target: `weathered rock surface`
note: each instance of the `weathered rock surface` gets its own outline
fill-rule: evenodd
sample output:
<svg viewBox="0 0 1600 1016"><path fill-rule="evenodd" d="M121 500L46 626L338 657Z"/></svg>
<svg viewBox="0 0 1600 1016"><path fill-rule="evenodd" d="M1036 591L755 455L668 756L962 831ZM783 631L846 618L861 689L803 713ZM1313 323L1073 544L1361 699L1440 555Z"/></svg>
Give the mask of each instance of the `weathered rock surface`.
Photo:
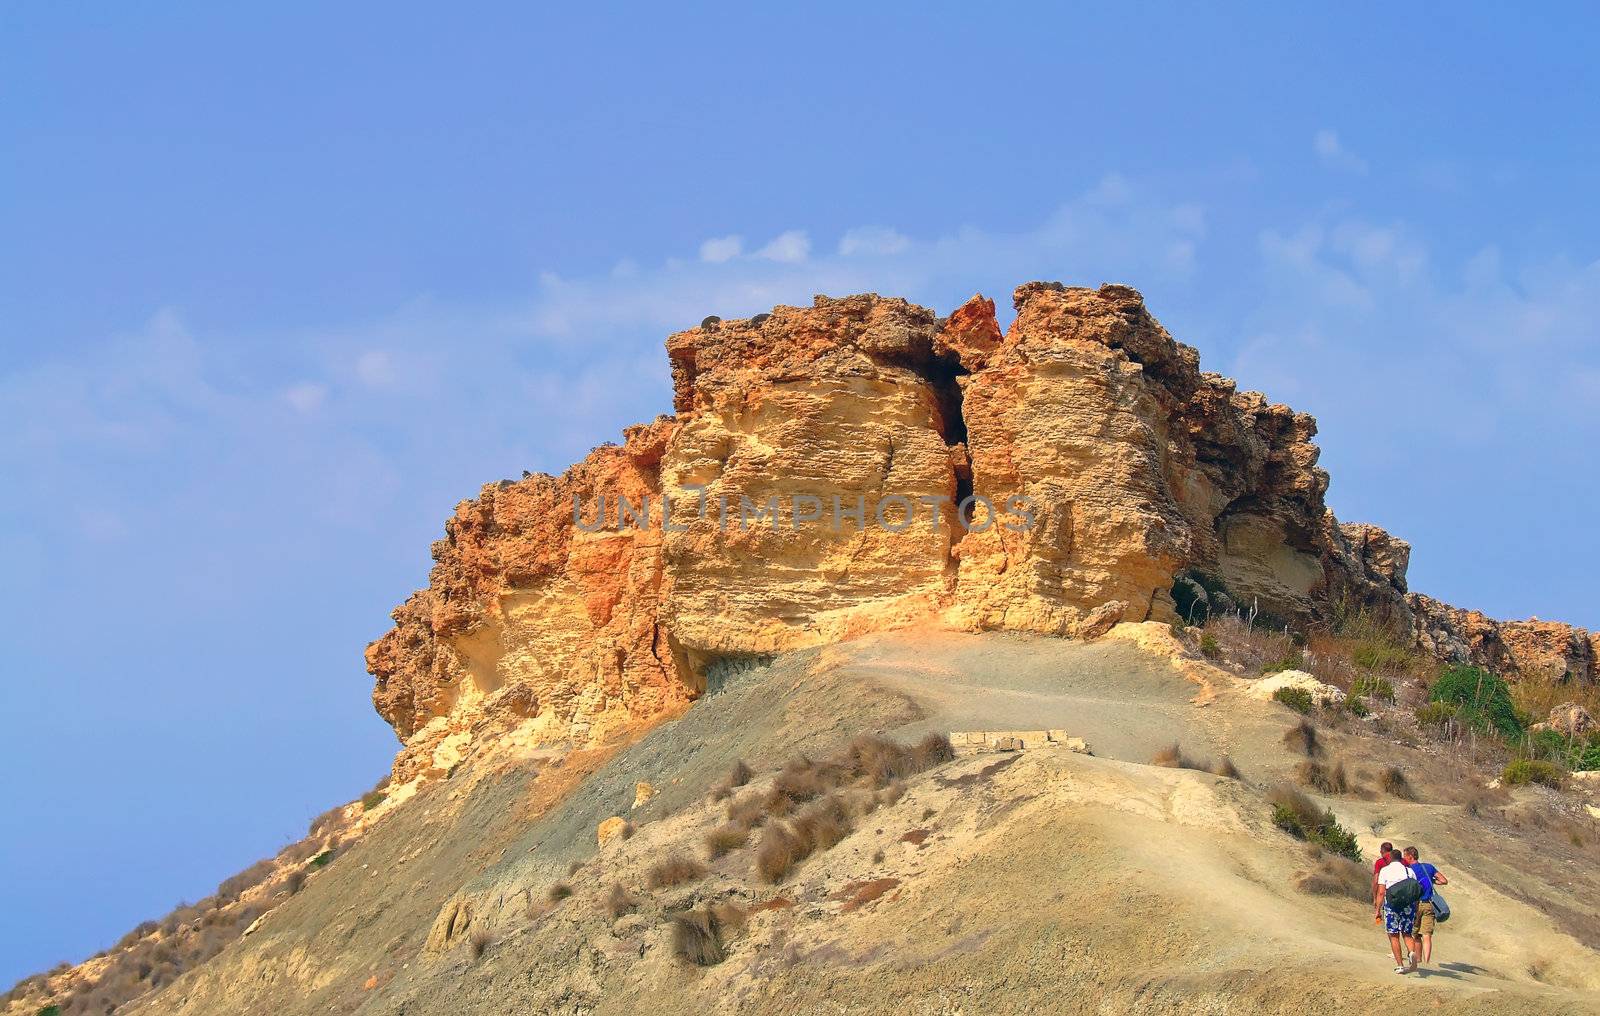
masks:
<svg viewBox="0 0 1600 1016"><path fill-rule="evenodd" d="M1502 674L1511 680L1531 678L1555 681L1577 680L1592 683L1600 679L1600 634L1559 622L1542 621L1536 618L1525 621L1496 621L1477 611L1457 608L1421 594L1412 594L1407 598L1414 617L1415 635L1419 646L1443 661L1473 664Z"/></svg>
<svg viewBox="0 0 1600 1016"><path fill-rule="evenodd" d="M377 708L408 744L396 764L396 777L446 772L479 741L513 732L527 743L591 743L684 707L720 665L916 623L1096 638L1121 621L1176 620L1178 591L1301 626L1330 618L1337 605L1363 607L1415 628L1420 644L1439 655L1512 671L1595 680L1596 636L1548 622L1499 623L1407 592L1408 545L1371 525L1339 523L1323 504L1329 476L1317 466L1316 421L1200 368L1196 351L1173 340L1131 288L1028 283L1015 291L1016 321L1002 334L992 301L976 296L943 320L920 306L868 294L783 308L744 321L708 321L668 338L676 414L627 431L624 445L601 447L564 474L499 482L459 507L435 549L431 584L394 611L395 629L367 649Z"/></svg>

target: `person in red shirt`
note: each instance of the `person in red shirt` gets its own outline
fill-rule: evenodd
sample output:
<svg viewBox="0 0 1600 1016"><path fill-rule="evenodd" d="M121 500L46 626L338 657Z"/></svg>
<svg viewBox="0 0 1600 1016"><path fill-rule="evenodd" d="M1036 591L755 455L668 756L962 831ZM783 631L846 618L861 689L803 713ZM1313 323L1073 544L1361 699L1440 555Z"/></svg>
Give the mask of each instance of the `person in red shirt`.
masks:
<svg viewBox="0 0 1600 1016"><path fill-rule="evenodd" d="M1373 866L1371 885L1371 892L1375 906L1378 900L1379 890L1378 873L1391 861L1391 855L1395 853L1392 842L1385 841L1381 844L1379 854Z"/></svg>

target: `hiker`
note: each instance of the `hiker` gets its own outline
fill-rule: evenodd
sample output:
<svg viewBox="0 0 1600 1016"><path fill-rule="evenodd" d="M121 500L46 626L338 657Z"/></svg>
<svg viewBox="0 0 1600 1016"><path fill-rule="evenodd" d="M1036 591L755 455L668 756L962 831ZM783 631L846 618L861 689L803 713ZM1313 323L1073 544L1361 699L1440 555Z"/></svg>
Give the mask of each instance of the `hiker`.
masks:
<svg viewBox="0 0 1600 1016"><path fill-rule="evenodd" d="M1373 866L1371 887L1372 897L1375 905L1379 902L1379 887L1378 876L1380 871L1390 863L1392 853L1394 848L1391 842L1386 841L1381 844L1378 856Z"/></svg>
<svg viewBox="0 0 1600 1016"><path fill-rule="evenodd" d="M1434 887L1438 885L1449 885L1448 880L1434 865L1421 861L1418 849L1413 845L1404 849L1402 857L1419 883L1422 891L1417 907L1417 916L1414 934L1421 947L1422 963L1431 963L1432 940L1436 923L1436 908L1434 900Z"/></svg>
<svg viewBox="0 0 1600 1016"><path fill-rule="evenodd" d="M1377 874L1378 887L1374 910L1374 922L1383 923L1395 964L1394 973L1401 974L1416 971L1418 947L1414 936L1417 900L1420 893L1420 885L1404 862L1401 853L1393 851L1391 846L1390 861ZM1402 954L1402 940L1410 954L1409 967Z"/></svg>

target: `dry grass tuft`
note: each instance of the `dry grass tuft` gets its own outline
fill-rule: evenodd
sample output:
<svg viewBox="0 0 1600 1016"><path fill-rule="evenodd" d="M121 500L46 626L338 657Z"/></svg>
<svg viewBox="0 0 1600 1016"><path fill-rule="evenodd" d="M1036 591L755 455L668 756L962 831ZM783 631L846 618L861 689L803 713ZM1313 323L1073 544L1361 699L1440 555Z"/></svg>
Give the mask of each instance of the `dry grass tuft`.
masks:
<svg viewBox="0 0 1600 1016"><path fill-rule="evenodd" d="M755 853L755 863L758 876L767 883L778 883L798 860L799 846L797 838L785 825L775 824L765 828Z"/></svg>
<svg viewBox="0 0 1600 1016"><path fill-rule="evenodd" d="M1296 771L1296 778L1299 783L1312 788L1323 794L1340 795L1347 793L1350 788L1343 760L1336 760L1330 767L1313 760L1307 760L1299 765Z"/></svg>
<svg viewBox="0 0 1600 1016"><path fill-rule="evenodd" d="M742 787L749 783L754 775L753 769L741 760L736 762L727 779L727 784L732 788Z"/></svg>
<svg viewBox="0 0 1600 1016"><path fill-rule="evenodd" d="M894 781L877 793L880 806L889 806L898 802L905 792L905 785L899 781Z"/></svg>
<svg viewBox="0 0 1600 1016"><path fill-rule="evenodd" d="M726 940L744 927L747 915L744 909L732 903L721 903L678 913L671 916L671 948L676 957L693 965L710 966L721 962L727 957Z"/></svg>
<svg viewBox="0 0 1600 1016"><path fill-rule="evenodd" d="M569 884L562 882L558 882L549 887L547 891L546 898L549 903L554 904L558 903L572 896L573 890Z"/></svg>
<svg viewBox="0 0 1600 1016"><path fill-rule="evenodd" d="M1296 877L1295 885L1300 891L1316 895L1345 897L1367 903L1371 898L1370 875L1366 866L1337 855L1323 854L1312 869L1301 873Z"/></svg>
<svg viewBox="0 0 1600 1016"><path fill-rule="evenodd" d="M1151 765L1172 768L1192 768L1189 761L1182 753L1180 747L1177 743L1173 744L1158 751L1152 759Z"/></svg>
<svg viewBox="0 0 1600 1016"><path fill-rule="evenodd" d="M639 899L620 883L615 883L609 891L604 901L604 909L611 918L615 919L633 911L639 904Z"/></svg>
<svg viewBox="0 0 1600 1016"><path fill-rule="evenodd" d="M1283 737L1283 743L1293 750L1313 759L1322 753L1322 747L1320 743L1316 726L1308 720L1303 719L1286 731Z"/></svg>
<svg viewBox="0 0 1600 1016"><path fill-rule="evenodd" d="M1169 768L1179 768L1205 772L1231 779L1240 779L1240 772L1225 755L1215 763L1205 760L1191 758L1184 753L1178 743L1173 744L1158 751L1151 761L1152 765Z"/></svg>
<svg viewBox="0 0 1600 1016"><path fill-rule="evenodd" d="M729 801L726 811L727 822L749 829L761 824L766 818L766 801L758 793L749 793Z"/></svg>
<svg viewBox="0 0 1600 1016"><path fill-rule="evenodd" d="M476 960L481 959L494 940L491 932L486 927L479 927L472 930L467 938L472 958Z"/></svg>
<svg viewBox="0 0 1600 1016"><path fill-rule="evenodd" d="M945 734L931 733L921 740L913 751L915 768L920 772L951 761L955 758L955 749Z"/></svg>
<svg viewBox="0 0 1600 1016"><path fill-rule="evenodd" d="M721 962L726 955L719 937L715 915L708 909L703 908L674 914L670 919L671 927L671 948L674 955L685 962L699 966L711 966Z"/></svg>
<svg viewBox="0 0 1600 1016"><path fill-rule="evenodd" d="M1415 796L1413 790L1404 774L1398 767L1390 766L1383 769L1379 776L1379 785L1384 792L1396 797L1406 800L1414 800Z"/></svg>
<svg viewBox="0 0 1600 1016"><path fill-rule="evenodd" d="M652 867L647 874L647 885L651 888L663 888L679 885L702 878L706 873L706 867L692 858L681 854L676 854L664 859Z"/></svg>
<svg viewBox="0 0 1600 1016"><path fill-rule="evenodd" d="M1475 788L1466 795L1462 803L1463 810L1471 817L1487 817L1499 811L1510 799L1508 794L1502 789L1490 790L1486 788Z"/></svg>
<svg viewBox="0 0 1600 1016"><path fill-rule="evenodd" d="M707 833L704 840L710 860L715 860L735 849L744 846L748 840L750 831L749 827L736 822L726 822Z"/></svg>

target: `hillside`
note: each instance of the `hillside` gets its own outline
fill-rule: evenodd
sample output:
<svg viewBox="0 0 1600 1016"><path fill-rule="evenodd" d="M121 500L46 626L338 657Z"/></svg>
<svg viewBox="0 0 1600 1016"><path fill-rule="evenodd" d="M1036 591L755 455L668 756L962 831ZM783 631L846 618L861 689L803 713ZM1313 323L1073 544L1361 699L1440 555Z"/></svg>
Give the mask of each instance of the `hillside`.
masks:
<svg viewBox="0 0 1600 1016"><path fill-rule="evenodd" d="M1264 793L1292 775L1305 756L1282 740L1299 717L1284 706L1250 697L1247 682L1186 653L1161 626L1141 625L1089 645L1032 636L907 632L790 654L748 672L634 743L549 764L528 756L469 766L434 785L346 851L246 939L132 1013L697 1012L1069 1012L1138 1011L1365 1012L1443 1003L1462 1013L1600 1012L1600 892L1595 849L1511 823L1520 814L1555 815L1543 789L1521 789L1494 811L1468 816L1460 770L1438 749L1406 749L1355 725L1323 729L1325 759L1349 759L1358 790L1323 798L1370 856L1379 838L1418 843L1450 874L1457 917L1439 932L1439 968L1404 981L1391 974L1366 901L1305 893L1302 879L1321 865L1310 850L1273 826ZM904 794L856 820L853 831L770 886L754 871L753 846L735 848L686 884L650 889L649 870L667 857L706 858L702 837L725 819L713 789L741 758L756 774L744 793L759 794L792 757L824 758L864 731L913 742L929 731L1058 727L1086 740L1090 755L1051 745L964 755L904 781ZM701 969L674 955L669 916L706 904L734 904L746 917L723 928L726 960ZM1191 757L1232 758L1240 778L1148 764L1174 741ZM1416 802L1378 791L1373 774L1391 763L1407 772ZM626 814L638 831L596 848L599 823ZM638 909L613 919L604 907L614 884L637 896ZM631 808L640 779L660 789L647 803ZM565 884L572 895L551 902L551 887Z"/></svg>
<svg viewBox="0 0 1600 1016"><path fill-rule="evenodd" d="M1002 334L992 302L977 296L949 315L869 294L700 326L669 337L676 413L631 429L562 474L491 483L449 518L428 584L394 611L394 627L366 649L375 708L401 739L389 781L315 822L305 839L88 961L24 981L7 997L4 1016L93 1013L792 1012L1343 1012L1440 1005L1480 1013L1600 1012L1600 830L1592 780L1566 769L1600 769L1600 735L1593 732L1600 636L1555 621L1498 621L1409 590L1405 541L1330 513L1312 419L1201 369L1128 288L1029 283L1015 291L1016 321ZM1416 843L1449 874L1457 917L1440 931L1439 964L1419 977L1395 977L1371 917L1362 867L1295 836L1326 806L1368 865L1380 840Z"/></svg>

